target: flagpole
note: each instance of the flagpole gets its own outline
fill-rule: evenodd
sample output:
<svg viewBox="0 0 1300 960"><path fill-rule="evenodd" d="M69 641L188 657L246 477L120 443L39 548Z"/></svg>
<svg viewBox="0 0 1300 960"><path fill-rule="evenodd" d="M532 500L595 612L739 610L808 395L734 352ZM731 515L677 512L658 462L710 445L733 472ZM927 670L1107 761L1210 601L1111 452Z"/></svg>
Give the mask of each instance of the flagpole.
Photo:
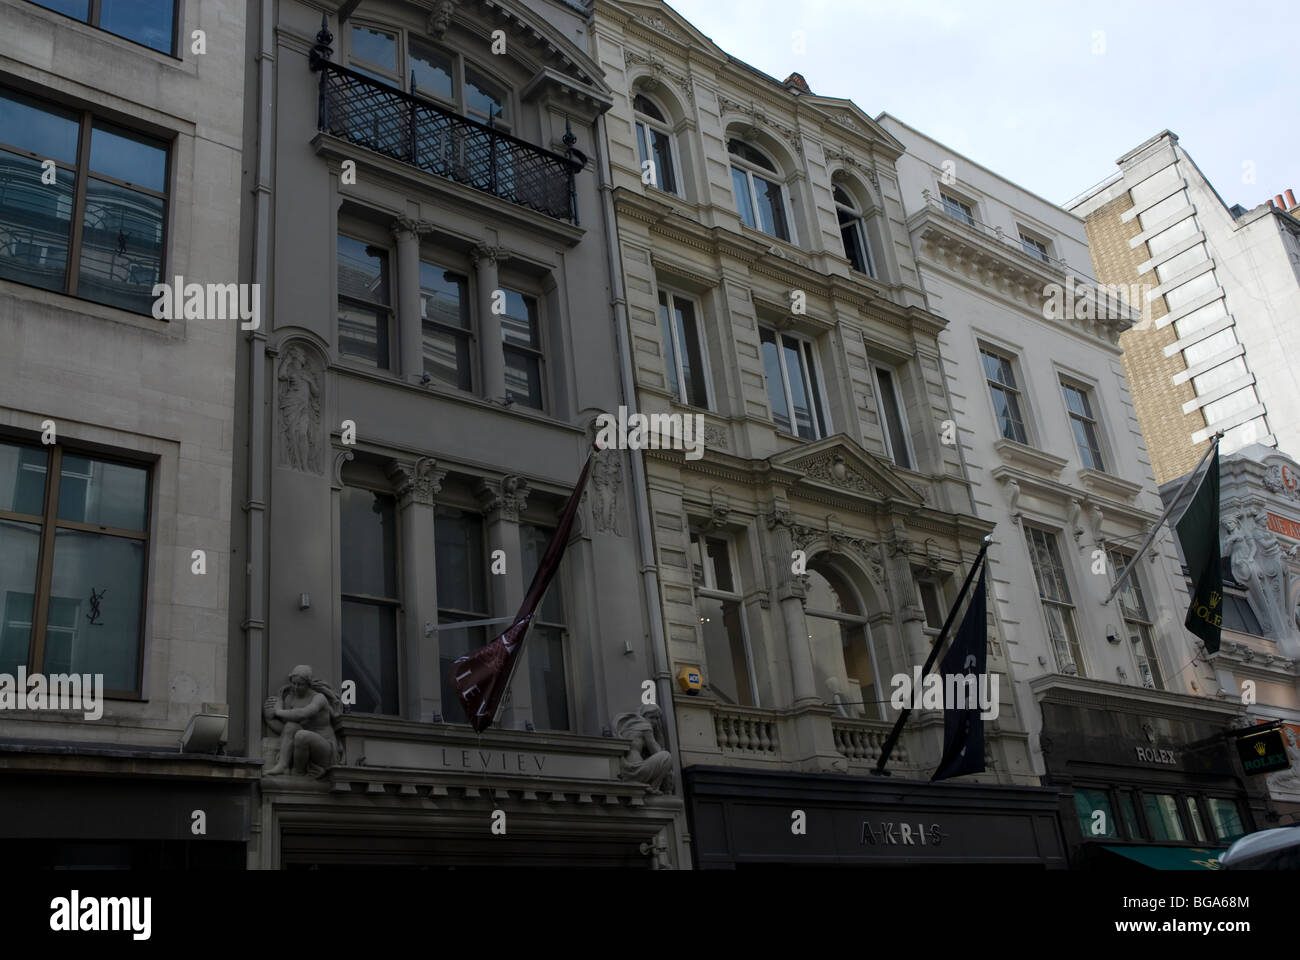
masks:
<svg viewBox="0 0 1300 960"><path fill-rule="evenodd" d="M921 671L922 680L929 673L945 641L958 612L981 564L985 559L991 540L991 533L984 537L980 550L965 579L955 603L951 608L937 638ZM901 733L902 728L909 716L912 708L909 703L903 709L883 747L881 755L876 767L872 772L877 775L889 775L884 769Z"/></svg>
<svg viewBox="0 0 1300 960"><path fill-rule="evenodd" d="M1188 475L1178 490L1170 500L1161 516L1151 527L1145 539L1125 568L1117 578L1106 598L1101 603L1103 607L1107 605L1126 582L1130 574L1137 566L1137 562L1143 555L1155 538L1188 487L1200 471L1202 467L1217 448L1223 435L1221 430L1214 434L1213 440L1197 465Z"/></svg>

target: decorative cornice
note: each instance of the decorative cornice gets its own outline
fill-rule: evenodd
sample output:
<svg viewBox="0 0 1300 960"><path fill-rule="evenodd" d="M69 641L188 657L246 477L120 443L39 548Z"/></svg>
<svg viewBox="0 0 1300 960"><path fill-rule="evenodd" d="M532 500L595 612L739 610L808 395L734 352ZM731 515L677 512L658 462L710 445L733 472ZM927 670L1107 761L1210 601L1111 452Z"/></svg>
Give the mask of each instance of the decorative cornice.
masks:
<svg viewBox="0 0 1300 960"><path fill-rule="evenodd" d="M663 59L652 52L648 57L630 49L625 48L624 58L626 66L648 66L651 74L639 80L653 93L653 86L662 83L662 78L666 77L674 82L681 90L687 101L693 104L695 99L694 83L690 77L670 68Z"/></svg>
<svg viewBox="0 0 1300 960"><path fill-rule="evenodd" d="M1091 492L1107 495L1131 502L1143 492L1143 484L1135 483L1107 473L1089 468L1082 468L1076 473L1083 486Z"/></svg>
<svg viewBox="0 0 1300 960"><path fill-rule="evenodd" d="M750 126L756 129L765 126L777 132L797 153L802 154L804 147L802 139L797 130L773 118L753 100L747 105L720 93L718 100L720 112L738 114L748 119Z"/></svg>
<svg viewBox="0 0 1300 960"><path fill-rule="evenodd" d="M994 449L1004 462L1009 462L1044 474L1054 478L1059 476L1067 464L1067 460L1030 446L1003 437L994 443Z"/></svg>

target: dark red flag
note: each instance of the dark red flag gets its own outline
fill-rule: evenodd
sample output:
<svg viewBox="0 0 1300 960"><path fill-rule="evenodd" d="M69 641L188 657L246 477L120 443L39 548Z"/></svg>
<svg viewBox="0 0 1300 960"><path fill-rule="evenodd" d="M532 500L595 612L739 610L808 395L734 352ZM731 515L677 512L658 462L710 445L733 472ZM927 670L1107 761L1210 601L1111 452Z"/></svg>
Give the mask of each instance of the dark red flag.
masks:
<svg viewBox="0 0 1300 960"><path fill-rule="evenodd" d="M533 616L558 568L566 547L591 464L590 453L573 491L562 512L556 528L541 559L515 619L506 630L485 646L456 660L452 667L452 683L457 691L468 720L477 733L491 725L500 702L509 684L513 670Z"/></svg>

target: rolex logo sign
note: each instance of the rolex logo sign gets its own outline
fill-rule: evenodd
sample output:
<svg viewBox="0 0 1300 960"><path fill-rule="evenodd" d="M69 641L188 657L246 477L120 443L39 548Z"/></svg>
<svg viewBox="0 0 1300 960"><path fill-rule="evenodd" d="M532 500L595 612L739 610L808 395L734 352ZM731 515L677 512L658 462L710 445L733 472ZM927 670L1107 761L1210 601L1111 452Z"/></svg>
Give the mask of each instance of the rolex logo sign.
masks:
<svg viewBox="0 0 1300 960"><path fill-rule="evenodd" d="M1261 741L1256 743L1254 748L1256 753L1260 756L1264 756L1267 752L1267 748L1265 744Z"/></svg>
<svg viewBox="0 0 1300 960"><path fill-rule="evenodd" d="M1242 736L1237 740L1239 757L1245 772L1251 776L1288 768L1290 764L1279 729L1271 729L1261 733Z"/></svg>

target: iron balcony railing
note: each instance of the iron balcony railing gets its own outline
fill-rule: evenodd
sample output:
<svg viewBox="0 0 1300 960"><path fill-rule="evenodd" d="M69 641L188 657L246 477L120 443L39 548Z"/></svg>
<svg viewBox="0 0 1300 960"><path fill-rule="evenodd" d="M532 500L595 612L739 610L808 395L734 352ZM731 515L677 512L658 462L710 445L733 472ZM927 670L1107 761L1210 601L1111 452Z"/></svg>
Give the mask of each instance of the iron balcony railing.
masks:
<svg viewBox="0 0 1300 960"><path fill-rule="evenodd" d="M1050 256L1028 245L1018 237L1013 237L1003 232L1000 228L992 227L968 215L964 211L925 191L924 200L927 206L944 214L951 219L964 225L969 229L1003 245L1022 257L1042 265L1048 266L1060 271L1067 271L1067 265L1064 260Z"/></svg>
<svg viewBox="0 0 1300 960"><path fill-rule="evenodd" d="M466 185L558 219L578 223L574 177L584 164L511 136L491 126L471 120L426 99L405 92L323 59L316 63L319 71L319 130L413 166L431 174Z"/></svg>

